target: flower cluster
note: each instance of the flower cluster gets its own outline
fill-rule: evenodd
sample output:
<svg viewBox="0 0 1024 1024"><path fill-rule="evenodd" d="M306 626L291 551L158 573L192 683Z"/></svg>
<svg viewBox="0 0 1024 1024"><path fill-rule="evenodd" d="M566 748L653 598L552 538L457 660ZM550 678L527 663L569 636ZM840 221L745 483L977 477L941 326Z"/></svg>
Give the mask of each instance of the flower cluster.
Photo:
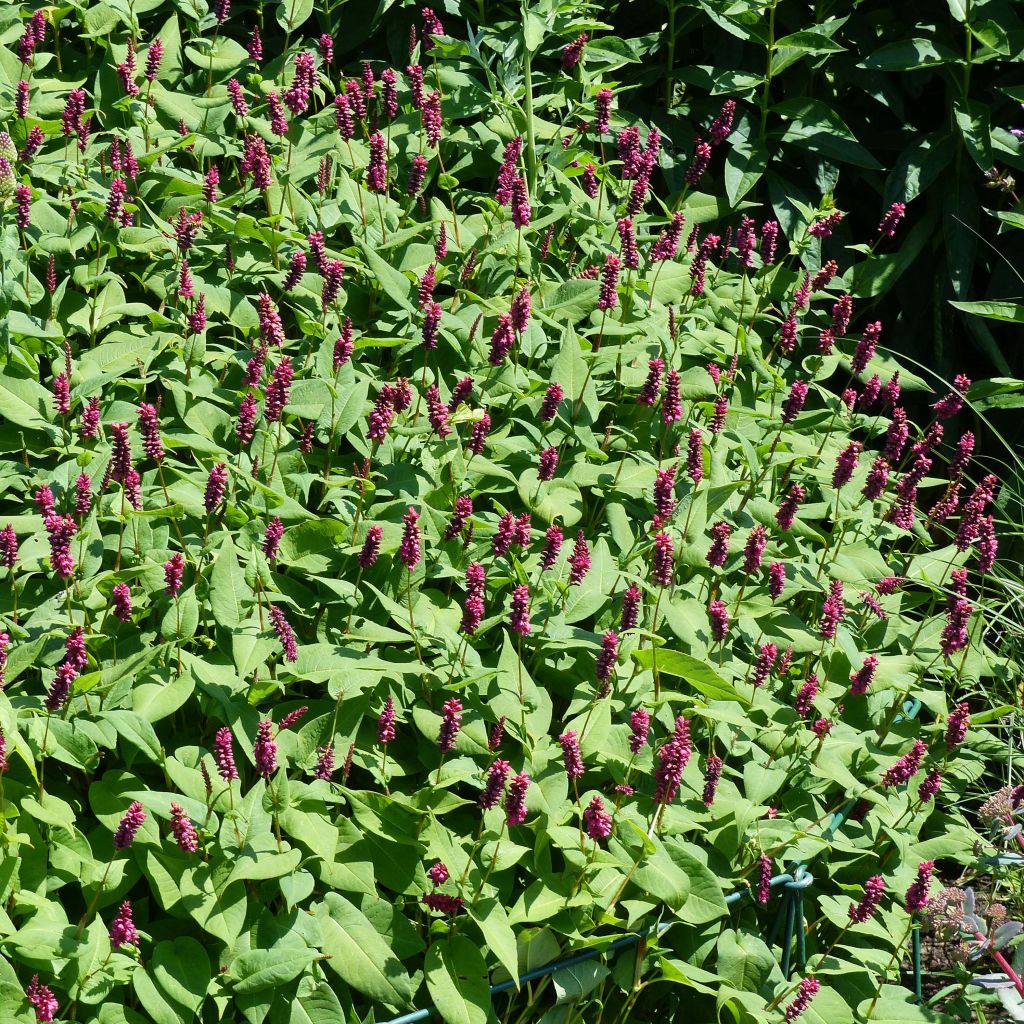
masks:
<svg viewBox="0 0 1024 1024"><path fill-rule="evenodd" d="M967 775L957 767L979 715L977 675L1010 672L992 602L1001 582L999 481L979 470L986 436L958 431L972 398L989 392L962 374L913 407L921 381L893 368L885 307L860 300L874 250L844 244L854 212L777 202L745 154L784 107L686 96L694 143L637 120L627 88L607 83L623 52L597 23L565 9L554 22L528 11L518 43L425 9L403 36L349 64L353 45L296 8L271 18L216 0L180 46L174 24L148 10L49 8L8 18L10 118L0 149L10 288L0 407L9 441L0 532L0 813L26 867L6 911L15 937L40 913L42 894L67 896L87 959L36 955L14 941L4 947L36 1018L116 1019L123 995L148 1018L190 999L205 1020L218 999L217 965L238 998L328 1007L335 987L349 1017L443 998L449 966L468 1001L498 958L510 970L527 928L546 928L573 955L579 935L611 936L621 915L637 933L684 891L716 935L730 930L725 892L749 893L746 913L764 918L778 884L825 834L807 823L835 805L879 847L877 858L814 874L854 930L884 913L885 888L909 881L906 837L937 834ZM773 993L747 991L749 1015L832 1013L813 974ZM1008 788L985 801L980 820L1012 842L1023 794ZM816 945L858 956L867 927L851 943L832 917L807 923ZM262 953L299 950L281 986L258 989ZM897 202L869 218L884 246L914 211ZM933 865L925 861L903 903L911 915L927 910ZM355 940L381 971L354 970L345 949ZM94 858L95 836L112 835L113 850Z"/></svg>

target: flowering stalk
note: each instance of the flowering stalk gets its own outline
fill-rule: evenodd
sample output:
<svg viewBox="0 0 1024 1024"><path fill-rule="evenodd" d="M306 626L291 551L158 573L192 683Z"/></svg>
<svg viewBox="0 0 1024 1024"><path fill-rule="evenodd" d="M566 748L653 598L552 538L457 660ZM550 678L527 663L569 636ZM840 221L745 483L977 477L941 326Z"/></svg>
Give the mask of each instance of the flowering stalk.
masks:
<svg viewBox="0 0 1024 1024"><path fill-rule="evenodd" d="M537 165L534 120L534 110L532 76L532 51L527 43L524 29L522 41L523 57L524 91L524 103L527 135L526 142L526 158L528 191L531 202L536 189Z"/></svg>

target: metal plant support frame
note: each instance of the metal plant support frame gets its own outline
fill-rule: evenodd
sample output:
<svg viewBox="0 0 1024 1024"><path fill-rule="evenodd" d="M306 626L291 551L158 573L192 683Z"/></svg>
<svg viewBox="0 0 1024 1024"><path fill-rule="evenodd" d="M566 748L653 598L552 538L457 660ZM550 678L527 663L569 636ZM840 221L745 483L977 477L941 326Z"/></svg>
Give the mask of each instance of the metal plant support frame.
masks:
<svg viewBox="0 0 1024 1024"><path fill-rule="evenodd" d="M789 980L795 967L803 969L807 962L803 906L803 891L813 884L814 878L804 864L799 864L790 872L771 877L770 887L784 886L785 890L769 934L768 946L774 946L780 928L784 928L780 966L785 978ZM525 972L515 980L511 979L492 985L489 990L492 997L561 970L594 960L634 945L652 934L661 935L670 928L683 922L675 920L659 922L637 933L623 936L600 949L594 948ZM922 992L922 983L919 927L915 927L911 932L914 991L919 1002ZM381 1024L411 1024L427 1020L437 1012L433 1005L401 1015ZM842 810L834 813L822 834L831 839L860 798L852 798ZM732 906L741 902L751 893L746 886L725 896L726 906ZM916 717L921 707L919 700L904 703L904 712L897 720Z"/></svg>

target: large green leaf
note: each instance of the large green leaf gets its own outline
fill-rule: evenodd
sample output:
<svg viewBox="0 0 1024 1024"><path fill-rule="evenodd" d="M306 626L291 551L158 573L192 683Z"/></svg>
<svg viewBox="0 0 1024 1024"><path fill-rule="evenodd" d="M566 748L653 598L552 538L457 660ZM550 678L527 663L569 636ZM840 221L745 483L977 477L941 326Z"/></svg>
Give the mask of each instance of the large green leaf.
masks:
<svg viewBox="0 0 1024 1024"><path fill-rule="evenodd" d="M633 651L633 658L643 668L652 669L656 662L659 673L684 679L696 691L709 700L722 700L750 704L749 699L743 695L731 684L716 673L710 665L683 652L679 651L660 649L656 652L649 649Z"/></svg>
<svg viewBox="0 0 1024 1024"><path fill-rule="evenodd" d="M950 305L963 312L989 319L1015 323L1024 322L1024 305L1006 301L983 300L973 301L959 301L949 300Z"/></svg>
<svg viewBox="0 0 1024 1024"><path fill-rule="evenodd" d="M677 912L685 905L690 892L690 883L687 874L663 846L658 846L653 854L645 856L634 873L634 880L642 889Z"/></svg>
<svg viewBox="0 0 1024 1024"><path fill-rule="evenodd" d="M319 909L318 918L323 934L323 951L331 956L326 964L353 988L391 1006L404 1007L411 1001L413 990L411 979L392 951L360 909L340 894L328 893Z"/></svg>
<svg viewBox="0 0 1024 1024"><path fill-rule="evenodd" d="M228 975L235 992L241 994L261 991L285 985L304 972L317 956L315 950L286 947L274 949L260 949L240 954L231 964Z"/></svg>
<svg viewBox="0 0 1024 1024"><path fill-rule="evenodd" d="M134 971L132 978L135 993L146 1012L156 1024L176 1024L196 1018L203 1003L212 977L209 960L205 950L195 939L186 936L169 941L165 940L156 945L147 969Z"/></svg>
<svg viewBox="0 0 1024 1024"><path fill-rule="evenodd" d="M214 617L218 624L228 628L237 627L245 617L245 602L250 599L250 591L239 563L235 545L230 535L225 535L211 572L210 599Z"/></svg>
<svg viewBox="0 0 1024 1024"><path fill-rule="evenodd" d="M485 1024L489 1018L491 1002L486 965L478 947L466 937L457 935L450 938L437 940L428 949L425 962L426 983L434 1003L446 1024Z"/></svg>
<svg viewBox="0 0 1024 1024"><path fill-rule="evenodd" d="M0 373L0 417L22 427L37 430L52 430L49 421L49 407L52 400L50 394L37 382L31 379L15 377L5 373Z"/></svg>

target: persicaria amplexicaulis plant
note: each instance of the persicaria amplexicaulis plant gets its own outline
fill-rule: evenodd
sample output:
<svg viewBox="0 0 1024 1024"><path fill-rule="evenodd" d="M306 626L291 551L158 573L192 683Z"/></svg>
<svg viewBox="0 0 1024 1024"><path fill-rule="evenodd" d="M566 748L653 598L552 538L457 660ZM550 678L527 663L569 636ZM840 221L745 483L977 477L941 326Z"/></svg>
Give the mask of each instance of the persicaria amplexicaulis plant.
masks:
<svg viewBox="0 0 1024 1024"><path fill-rule="evenodd" d="M1 146L8 326L0 368L0 413L10 443L0 509L0 804L19 874L7 896L6 979L39 1020L228 1015L287 1021L297 1012L382 1020L458 993L472 1018L541 1019L547 991L486 992L497 971L574 955L671 918L701 938L664 946L623 988L621 967L581 995L581 1020L652 1019L673 978L699 976L692 1013L713 1020L736 984L735 951L769 929L781 877L813 859L804 953L790 984L770 972L735 997L744 1014L772 1021L860 1013L864 985L896 980L902 928L920 923L932 879L915 846L967 827L955 811L972 770L976 693L1012 672L998 622L1005 498L967 413L980 387L961 374L948 386L893 358L896 330L858 288L879 264L829 198L781 204L756 179L737 196L738 170L758 167L767 112L744 96L709 99L687 79L687 112L636 118L624 81L631 52L575 10L466 32L446 11L389 10L392 45L353 50L334 11L240 10L221 0L210 8L11 10L6 33L11 79ZM882 245L920 217L913 201L887 200L866 226ZM983 809L992 838L1020 845L1013 791ZM862 954L868 930L884 917L891 968ZM803 969L831 947L858 975ZM742 947L761 966L772 951Z"/></svg>

